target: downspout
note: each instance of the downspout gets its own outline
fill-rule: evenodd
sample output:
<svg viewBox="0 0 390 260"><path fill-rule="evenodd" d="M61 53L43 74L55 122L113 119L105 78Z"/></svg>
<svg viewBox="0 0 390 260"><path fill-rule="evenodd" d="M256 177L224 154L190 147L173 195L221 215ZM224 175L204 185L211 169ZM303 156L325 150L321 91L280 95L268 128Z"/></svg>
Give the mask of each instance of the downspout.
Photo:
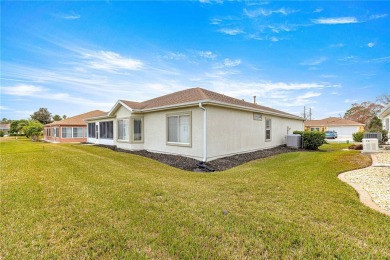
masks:
<svg viewBox="0 0 390 260"><path fill-rule="evenodd" d="M203 111L203 121L204 119L203 126L203 137L204 135L203 142L203 162L206 162L207 160L207 113L206 108L202 106L202 103L199 103L199 109L200 107Z"/></svg>

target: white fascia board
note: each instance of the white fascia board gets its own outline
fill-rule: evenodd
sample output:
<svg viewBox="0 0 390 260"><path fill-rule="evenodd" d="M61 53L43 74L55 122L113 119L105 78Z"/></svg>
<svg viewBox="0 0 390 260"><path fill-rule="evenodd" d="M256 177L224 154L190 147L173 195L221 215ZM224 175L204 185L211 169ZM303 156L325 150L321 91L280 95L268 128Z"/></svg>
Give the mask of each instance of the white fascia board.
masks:
<svg viewBox="0 0 390 260"><path fill-rule="evenodd" d="M390 104L384 108L379 114L379 118L383 119L385 117L390 114Z"/></svg>
<svg viewBox="0 0 390 260"><path fill-rule="evenodd" d="M134 113L145 113L165 110L170 109L180 108L192 106L198 106L199 103L202 103L204 105L213 105L223 107L236 109L248 111L252 112L256 112L271 115L273 115L285 118L289 118L303 121L305 120L301 117L292 115L293 116L290 116L282 114L275 112L259 109L252 108L243 106L226 103L207 99L208 100L202 100L184 103L172 105L158 107L154 108L138 110L133 110Z"/></svg>
<svg viewBox="0 0 390 260"><path fill-rule="evenodd" d="M86 122L98 120L105 119L111 119L116 117L114 116L105 116L107 115L103 116L95 117L84 119L85 123Z"/></svg>

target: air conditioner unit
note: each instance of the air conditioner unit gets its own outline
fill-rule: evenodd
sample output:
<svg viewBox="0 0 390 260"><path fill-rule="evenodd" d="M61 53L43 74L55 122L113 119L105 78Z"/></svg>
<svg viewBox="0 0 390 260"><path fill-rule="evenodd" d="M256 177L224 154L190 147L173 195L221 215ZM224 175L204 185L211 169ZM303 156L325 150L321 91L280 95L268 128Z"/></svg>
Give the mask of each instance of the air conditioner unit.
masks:
<svg viewBox="0 0 390 260"><path fill-rule="evenodd" d="M364 139L362 140L363 144L363 152L378 152L379 150L378 139L370 138L372 139Z"/></svg>
<svg viewBox="0 0 390 260"><path fill-rule="evenodd" d="M301 146L301 135L299 134L290 134L292 135L287 135L287 147L300 148Z"/></svg>

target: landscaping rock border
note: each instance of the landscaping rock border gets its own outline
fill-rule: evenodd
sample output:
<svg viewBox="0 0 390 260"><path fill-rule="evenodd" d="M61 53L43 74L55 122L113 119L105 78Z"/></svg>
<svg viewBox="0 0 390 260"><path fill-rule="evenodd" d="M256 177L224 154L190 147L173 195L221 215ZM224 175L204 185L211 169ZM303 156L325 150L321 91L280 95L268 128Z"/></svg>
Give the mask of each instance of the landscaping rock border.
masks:
<svg viewBox="0 0 390 260"><path fill-rule="evenodd" d="M280 146L274 148L266 149L242 154L234 155L222 158L217 159L206 163L205 165L212 169L216 171L223 171L253 160L264 158L272 156L279 154L293 152L302 151L306 151L308 150L289 148L285 146ZM115 146L105 145L94 145L101 147L108 148L115 151L128 153L142 156L156 160L160 162L171 166L177 168L188 171L206 171L199 169L196 164L200 161L194 159L178 155L174 155L150 152L145 150L134 151L122 149Z"/></svg>

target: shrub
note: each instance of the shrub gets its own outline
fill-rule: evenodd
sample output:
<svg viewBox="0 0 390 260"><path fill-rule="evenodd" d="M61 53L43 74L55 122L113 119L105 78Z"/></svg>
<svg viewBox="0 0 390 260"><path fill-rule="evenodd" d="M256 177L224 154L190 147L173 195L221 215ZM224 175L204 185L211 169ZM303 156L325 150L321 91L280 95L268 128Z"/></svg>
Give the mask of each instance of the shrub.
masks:
<svg viewBox="0 0 390 260"><path fill-rule="evenodd" d="M4 131L2 130L0 130L0 137L4 137Z"/></svg>
<svg viewBox="0 0 390 260"><path fill-rule="evenodd" d="M353 140L356 142L362 142L363 137L364 133L365 132L359 132L351 134L353 135Z"/></svg>
<svg viewBox="0 0 390 260"><path fill-rule="evenodd" d="M385 143L389 140L388 137L388 131L384 129L385 130L381 130L382 134L382 142Z"/></svg>
<svg viewBox="0 0 390 260"><path fill-rule="evenodd" d="M325 143L325 133L321 132L313 131L296 131L292 132L295 134L299 134L302 136L303 142L303 147L304 149L313 150L317 150L321 145Z"/></svg>

